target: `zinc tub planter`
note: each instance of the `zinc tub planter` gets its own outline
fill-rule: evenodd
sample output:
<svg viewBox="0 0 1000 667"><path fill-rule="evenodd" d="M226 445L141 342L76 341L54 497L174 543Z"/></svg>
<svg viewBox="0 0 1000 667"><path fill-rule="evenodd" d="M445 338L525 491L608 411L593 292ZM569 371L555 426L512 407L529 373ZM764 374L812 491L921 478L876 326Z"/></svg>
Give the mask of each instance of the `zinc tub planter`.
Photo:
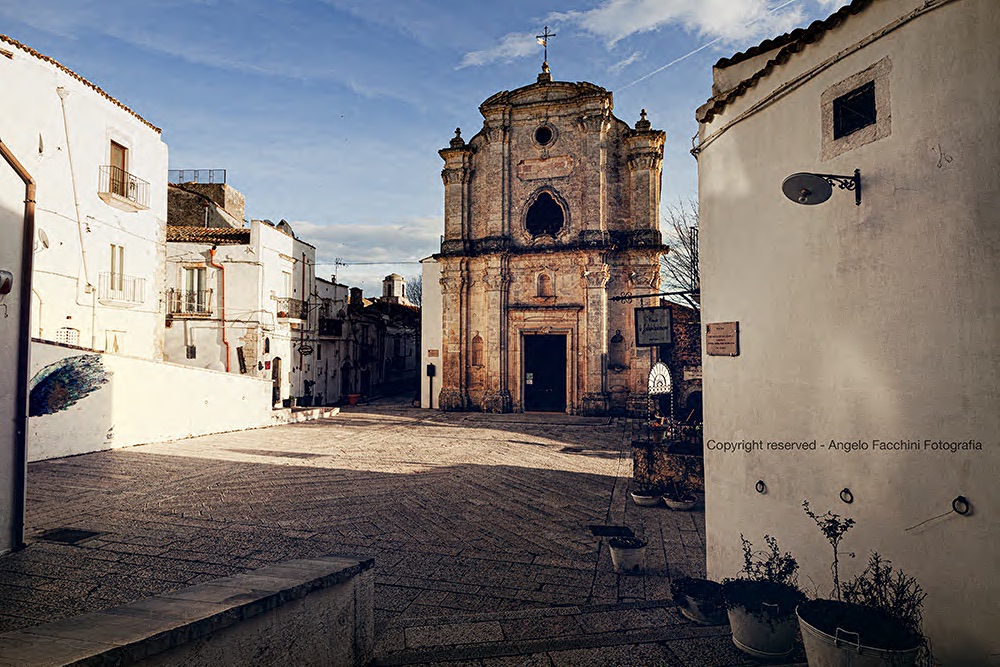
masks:
<svg viewBox="0 0 1000 667"><path fill-rule="evenodd" d="M618 537L609 539L609 545L614 571L619 574L639 574L643 573L647 542L639 538Z"/></svg>
<svg viewBox="0 0 1000 667"><path fill-rule="evenodd" d="M784 585L766 581L733 580L725 582L723 590L734 644L740 651L757 658L781 658L789 656L795 649L798 625L795 610L803 596L798 590Z"/></svg>
<svg viewBox="0 0 1000 667"><path fill-rule="evenodd" d="M681 615L699 625L721 625L727 623L727 616L722 594L722 586L717 582L705 579L684 577L676 580L671 584L672 595Z"/></svg>
<svg viewBox="0 0 1000 667"><path fill-rule="evenodd" d="M914 667L923 642L922 638L907 629L899 622L876 609L833 600L813 600L800 604L796 611L809 667Z"/></svg>

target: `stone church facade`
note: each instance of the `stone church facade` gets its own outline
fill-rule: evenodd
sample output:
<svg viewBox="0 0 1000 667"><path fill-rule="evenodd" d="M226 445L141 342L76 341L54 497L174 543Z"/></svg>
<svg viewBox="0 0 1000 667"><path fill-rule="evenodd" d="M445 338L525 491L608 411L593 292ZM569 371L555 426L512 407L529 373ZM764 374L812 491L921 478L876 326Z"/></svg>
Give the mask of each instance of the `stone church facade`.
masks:
<svg viewBox="0 0 1000 667"><path fill-rule="evenodd" d="M651 349L634 347L633 303L609 300L613 295L655 293L660 283L659 257L665 252L659 229L659 205L664 132L652 129L644 114L633 128L613 115L612 92L591 83L553 81L546 64L536 83L493 95L480 106L484 127L466 143L457 129L449 147L442 150L445 197L444 235L438 259L441 291L440 408L447 410L481 410L485 412L546 411L599 415L645 407L647 378L653 356Z"/></svg>

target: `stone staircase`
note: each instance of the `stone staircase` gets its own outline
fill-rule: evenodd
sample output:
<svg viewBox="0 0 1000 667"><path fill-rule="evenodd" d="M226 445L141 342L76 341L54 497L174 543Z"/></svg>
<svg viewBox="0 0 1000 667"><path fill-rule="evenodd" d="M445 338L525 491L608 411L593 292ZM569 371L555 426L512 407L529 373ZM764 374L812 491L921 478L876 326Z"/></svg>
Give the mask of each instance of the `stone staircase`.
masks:
<svg viewBox="0 0 1000 667"><path fill-rule="evenodd" d="M728 626L699 626L683 618L671 601L646 601L603 605L554 607L502 612L394 619L377 637L375 667L456 663L490 666L595 664L603 666L653 664L674 667L741 667L765 664L740 653L732 644ZM803 656L793 656L791 662L781 663L789 667L805 667Z"/></svg>

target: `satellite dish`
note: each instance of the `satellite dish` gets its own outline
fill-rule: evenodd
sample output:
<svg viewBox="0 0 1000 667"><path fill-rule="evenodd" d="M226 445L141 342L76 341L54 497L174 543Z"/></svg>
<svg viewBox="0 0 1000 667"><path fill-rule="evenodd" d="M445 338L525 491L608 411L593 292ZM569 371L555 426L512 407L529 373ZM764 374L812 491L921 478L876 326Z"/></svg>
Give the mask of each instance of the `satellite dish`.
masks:
<svg viewBox="0 0 1000 667"><path fill-rule="evenodd" d="M47 249L50 245L50 242L46 232L45 233L44 229L39 228L38 235L39 241L43 248Z"/></svg>
<svg viewBox="0 0 1000 667"><path fill-rule="evenodd" d="M832 185L820 175L806 172L791 174L782 183L782 191L788 199L799 204L810 205L820 204L828 200L832 194Z"/></svg>

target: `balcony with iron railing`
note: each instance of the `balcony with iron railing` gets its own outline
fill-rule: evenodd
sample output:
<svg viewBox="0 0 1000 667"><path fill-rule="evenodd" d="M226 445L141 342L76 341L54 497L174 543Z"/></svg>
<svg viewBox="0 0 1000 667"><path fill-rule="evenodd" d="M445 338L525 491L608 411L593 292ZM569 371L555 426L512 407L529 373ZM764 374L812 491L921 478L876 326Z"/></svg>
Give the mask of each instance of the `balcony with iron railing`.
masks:
<svg viewBox="0 0 1000 667"><path fill-rule="evenodd" d="M293 319L308 320L308 303L302 300L289 297L275 297L277 316L280 319Z"/></svg>
<svg viewBox="0 0 1000 667"><path fill-rule="evenodd" d="M103 272L99 274L98 300L106 304L114 304L137 305L145 301L146 278L127 275L121 273Z"/></svg>
<svg viewBox="0 0 1000 667"><path fill-rule="evenodd" d="M120 205L134 211L149 209L149 197L150 183L114 165L101 165L100 169L99 188L98 194L107 203Z"/></svg>
<svg viewBox="0 0 1000 667"><path fill-rule="evenodd" d="M212 289L198 290L187 290L171 288L166 291L166 300L167 314L173 317L210 317L212 313Z"/></svg>

